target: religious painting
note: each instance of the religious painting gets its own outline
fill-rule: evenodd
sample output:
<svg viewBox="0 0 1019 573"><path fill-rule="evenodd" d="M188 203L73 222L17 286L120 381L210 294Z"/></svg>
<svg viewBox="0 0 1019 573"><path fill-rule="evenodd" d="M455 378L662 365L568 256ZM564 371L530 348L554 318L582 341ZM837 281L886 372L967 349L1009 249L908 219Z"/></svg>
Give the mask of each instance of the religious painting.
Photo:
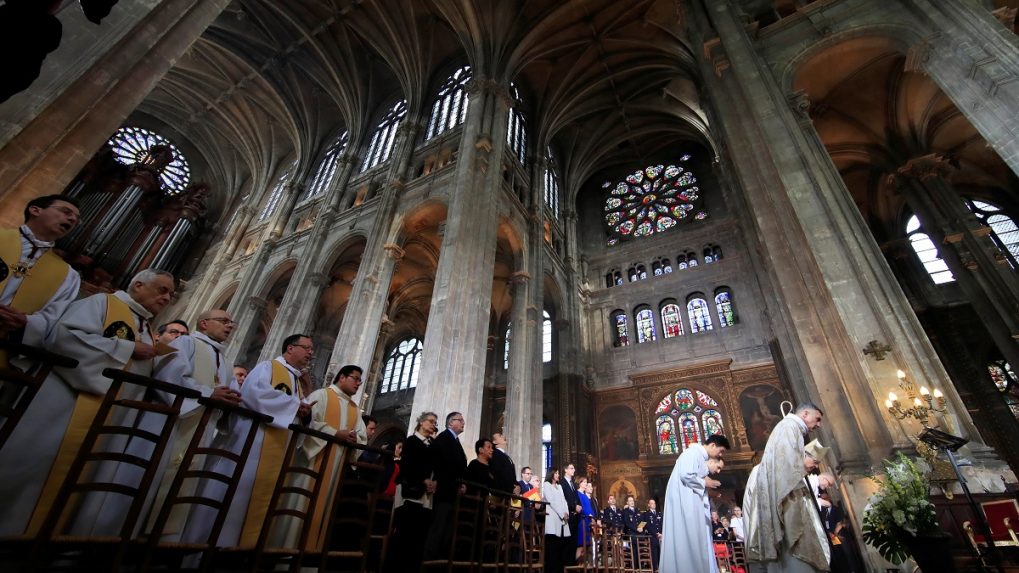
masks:
<svg viewBox="0 0 1019 573"><path fill-rule="evenodd" d="M779 390L773 386L763 385L757 385L744 390L740 397L740 407L746 429L749 446L755 451L763 451L772 430L782 417L781 410L781 403L784 398Z"/></svg>
<svg viewBox="0 0 1019 573"><path fill-rule="evenodd" d="M609 494L615 497L618 506L621 507L625 506L627 497L632 496L637 497L638 492L636 486L631 482L623 478L619 478L609 487Z"/></svg>
<svg viewBox="0 0 1019 573"><path fill-rule="evenodd" d="M601 458L604 461L633 460L637 459L639 452L637 440L637 424L634 412L625 406L617 405L605 409L601 414L599 424L599 439Z"/></svg>

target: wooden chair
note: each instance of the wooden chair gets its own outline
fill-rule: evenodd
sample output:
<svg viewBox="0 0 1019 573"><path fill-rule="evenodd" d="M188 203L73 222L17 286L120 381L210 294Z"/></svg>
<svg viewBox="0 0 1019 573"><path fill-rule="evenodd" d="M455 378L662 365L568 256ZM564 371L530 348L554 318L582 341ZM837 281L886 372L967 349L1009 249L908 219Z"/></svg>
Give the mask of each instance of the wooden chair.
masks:
<svg viewBox="0 0 1019 573"><path fill-rule="evenodd" d="M545 512L544 505L539 502L533 502L519 496L513 496L514 499L521 499L524 505L521 509L520 526L515 535L510 533L506 546L508 556L505 570L510 571L542 571L544 567L544 553L545 549L544 528Z"/></svg>
<svg viewBox="0 0 1019 573"><path fill-rule="evenodd" d="M28 370L24 371L11 367L0 367L0 450L4 447L19 422L35 397L53 367L75 368L78 364L78 360L26 345L0 339L0 350L6 353L7 358L14 356L22 356L31 361L32 365Z"/></svg>
<svg viewBox="0 0 1019 573"><path fill-rule="evenodd" d="M320 572L336 570L351 571L366 571L375 518L380 518L380 513L376 511L378 501L385 486L382 482L384 464L357 461L349 464L354 471L348 471L343 480L337 487L325 533L327 546L318 551L308 551L302 560L305 566L317 566ZM348 459L354 459L363 451L370 451L389 457L391 453L361 445L348 445Z"/></svg>
<svg viewBox="0 0 1019 573"><path fill-rule="evenodd" d="M31 553L29 570L48 563L51 569L58 563L69 569L79 569L84 566L115 571L119 569L136 530L144 503L184 400L202 396L197 391L120 370L107 368L102 373L113 381L99 406L95 417L42 525ZM109 537L87 537L67 535L63 530L76 512L80 502L88 500L87 495L105 492L125 496L131 501L117 535ZM135 467L142 472L136 486L101 481L94 471L85 472L88 464L107 464L113 462L118 463L117 469ZM138 417L133 426L108 425L109 416L115 408L161 417L159 428L154 431L138 428ZM104 448L106 440L124 436L128 445L134 440L151 444L152 449L147 456L129 454L125 451ZM120 398L121 391L126 384L144 387L147 395L158 391L173 398L171 403ZM71 503L74 497L80 498L77 503Z"/></svg>
<svg viewBox="0 0 1019 573"><path fill-rule="evenodd" d="M140 570L147 571L153 563L179 568L183 559L190 554L201 553L198 570L208 570L212 563L216 543L226 519L227 511L233 500L245 464L260 424L272 423L272 417L241 407L206 398L201 398L197 401L204 406L204 411L161 508L158 512L140 560ZM204 542L196 543L163 541L162 538L172 511L179 506L208 506L216 512L212 527ZM215 441L207 445L206 435L213 431L218 419L213 416L217 414L251 420L239 452L233 452L218 446ZM222 499L214 499L189 492L181 494L186 482L198 486L202 480L211 480L223 483L228 486ZM220 474L207 469L214 458L225 458L234 462L233 471L228 474ZM195 468L195 458L202 456L202 465Z"/></svg>
<svg viewBox="0 0 1019 573"><path fill-rule="evenodd" d="M991 533L991 537L996 547L1019 547L1019 539L1014 528L1019 527L1019 504L1013 499L1000 500L981 502L981 507L986 517ZM985 536L974 528L973 524L969 521L964 521L963 527L973 547L981 554L987 543Z"/></svg>
<svg viewBox="0 0 1019 573"><path fill-rule="evenodd" d="M477 557L478 539L477 535L484 502L482 496L465 494L456 496L454 504L451 523L452 539L446 559L425 560L422 565L422 570L436 570L450 573L454 571L473 571Z"/></svg>

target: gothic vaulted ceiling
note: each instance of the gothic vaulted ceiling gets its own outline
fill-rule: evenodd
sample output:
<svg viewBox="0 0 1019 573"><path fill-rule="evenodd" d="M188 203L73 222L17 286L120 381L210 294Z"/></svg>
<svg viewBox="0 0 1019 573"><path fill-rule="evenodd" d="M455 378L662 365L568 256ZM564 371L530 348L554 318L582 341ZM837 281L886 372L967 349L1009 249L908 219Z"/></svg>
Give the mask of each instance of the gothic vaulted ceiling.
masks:
<svg viewBox="0 0 1019 573"><path fill-rule="evenodd" d="M474 75L516 85L523 97L533 155L552 148L568 193L603 169L624 169L653 160L683 141L707 142L707 126L699 101L694 59L684 37L684 19L679 0L306 0L237 0L226 9L142 104L135 119L165 124L188 140L204 158L205 178L238 194L248 186L259 190L269 184L277 167L298 157L311 162L336 131L348 129L354 146L369 136L379 109L404 96L411 114L427 108L434 91L455 65L470 64Z"/></svg>

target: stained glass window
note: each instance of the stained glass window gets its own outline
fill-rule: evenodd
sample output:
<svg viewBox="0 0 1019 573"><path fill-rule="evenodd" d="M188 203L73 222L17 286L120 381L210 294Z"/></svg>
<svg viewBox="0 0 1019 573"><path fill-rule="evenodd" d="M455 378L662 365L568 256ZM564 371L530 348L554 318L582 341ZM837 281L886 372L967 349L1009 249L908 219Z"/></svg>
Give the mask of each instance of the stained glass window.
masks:
<svg viewBox="0 0 1019 573"><path fill-rule="evenodd" d="M715 300L716 309L718 314L720 327L725 327L735 325L735 317L732 305L730 293L726 290L716 291Z"/></svg>
<svg viewBox="0 0 1019 573"><path fill-rule="evenodd" d="M511 327L506 330L504 341L504 370L508 370L509 362L510 349L511 333Z"/></svg>
<svg viewBox="0 0 1019 573"><path fill-rule="evenodd" d="M550 149L546 154L546 165L544 177L544 200L546 205L550 210L555 218L559 219L559 196L560 192L558 178L552 158Z"/></svg>
<svg viewBox="0 0 1019 573"><path fill-rule="evenodd" d="M648 276L645 265L637 265L636 270L636 274L637 280L646 280Z"/></svg>
<svg viewBox="0 0 1019 573"><path fill-rule="evenodd" d="M425 139L428 140L463 123L465 119L469 101L465 89L472 76L470 66L463 66L457 70L447 79L439 90L433 105Z"/></svg>
<svg viewBox="0 0 1019 573"><path fill-rule="evenodd" d="M672 395L667 393L660 402L656 410L656 414L668 413L672 408Z"/></svg>
<svg viewBox="0 0 1019 573"><path fill-rule="evenodd" d="M177 147L168 139L154 132L138 127L122 127L111 137L108 143L112 150L115 158L120 164L131 165L139 163L146 163L150 161L149 150L156 145L166 146L170 149L173 159L159 174L162 189L168 195L174 195L184 190L190 182L190 168L187 160Z"/></svg>
<svg viewBox="0 0 1019 573"><path fill-rule="evenodd" d="M992 237L996 245L1006 256L1012 268L1017 268L1017 259L1019 259L1019 229L1013 219L1004 213L1002 209L992 204L974 199L967 201L967 205L977 218L992 230Z"/></svg>
<svg viewBox="0 0 1019 573"><path fill-rule="evenodd" d="M677 408L684 410L691 409L694 405L693 393L688 389L679 389L675 395L676 399L675 400Z"/></svg>
<svg viewBox="0 0 1019 573"><path fill-rule="evenodd" d="M543 482L546 477L547 471L548 468L552 467L552 430L550 422L542 425L542 446L544 463L541 470L541 475Z"/></svg>
<svg viewBox="0 0 1019 573"><path fill-rule="evenodd" d="M711 397L707 394L700 391L696 391L697 401L704 406L709 407L717 407L717 402Z"/></svg>
<svg viewBox="0 0 1019 573"><path fill-rule="evenodd" d="M519 91L515 85L511 83L510 89L513 104L508 113L507 140L514 155L522 165L526 165L527 136L525 118L521 110L522 102Z"/></svg>
<svg viewBox="0 0 1019 573"><path fill-rule="evenodd" d="M702 440L700 427L696 415L689 412L680 415L678 419L679 426L682 437L682 445L684 450L692 444L700 443Z"/></svg>
<svg viewBox="0 0 1019 573"><path fill-rule="evenodd" d="M674 227L681 221L707 218L707 212L703 209L696 177L683 165L690 157L685 154L676 164L648 166L631 174L611 188L605 203L605 219L610 236L619 239L651 236Z"/></svg>
<svg viewBox="0 0 1019 573"><path fill-rule="evenodd" d="M664 333L664 338L669 338L683 335L682 319L679 306L673 302L662 305L661 312L661 316Z"/></svg>
<svg viewBox="0 0 1019 573"><path fill-rule="evenodd" d="M392 106L379 123L374 132L362 165L361 172L369 169L387 160L391 154L395 140L396 131L400 122L407 113L406 100L399 100Z"/></svg>
<svg viewBox="0 0 1019 573"><path fill-rule="evenodd" d="M542 359L543 363L548 363L552 361L552 322L549 314L547 311L543 311L542 342Z"/></svg>
<svg viewBox="0 0 1019 573"><path fill-rule="evenodd" d="M724 431L723 425L720 413L716 410L710 409L704 412L701 416L703 430L706 437L723 433Z"/></svg>
<svg viewBox="0 0 1019 573"><path fill-rule="evenodd" d="M906 227L906 234L915 253L934 283L939 284L954 282L954 276L946 264L940 257L936 246L926 233L922 232L920 222L917 216L913 214L907 222Z"/></svg>
<svg viewBox="0 0 1019 573"><path fill-rule="evenodd" d="M657 421L657 434L660 454L674 454L679 452L674 427L674 420L669 416L660 416Z"/></svg>
<svg viewBox="0 0 1019 573"><path fill-rule="evenodd" d="M696 295L688 301L687 307L691 328L691 333L696 333L704 331L712 330L712 323L710 310L705 300Z"/></svg>
<svg viewBox="0 0 1019 573"><path fill-rule="evenodd" d="M384 393L416 387L421 361L421 352L423 347L421 339L411 337L403 340L390 351L383 369L383 378L380 387L380 393Z"/></svg>
<svg viewBox="0 0 1019 573"><path fill-rule="evenodd" d="M998 391L1002 393L1004 399L1015 417L1019 419L1019 377L1006 360L997 360L987 364L987 369L990 376Z"/></svg>
<svg viewBox="0 0 1019 573"><path fill-rule="evenodd" d="M278 179L276 184L270 194L262 211L259 216L258 221L263 221L272 215L279 205L285 193L291 178L293 171L296 167L296 161L285 169Z"/></svg>
<svg viewBox="0 0 1019 573"><path fill-rule="evenodd" d="M642 343L656 340L656 335L655 330L653 313L650 308L645 307L637 312L635 316L635 321L637 332L637 343Z"/></svg>
<svg viewBox="0 0 1019 573"><path fill-rule="evenodd" d="M613 314L611 322L615 338L614 345L618 347L627 346L628 340L627 315L621 311L617 310Z"/></svg>
<svg viewBox="0 0 1019 573"><path fill-rule="evenodd" d="M664 259L663 258L662 263L663 272L666 274L672 273L673 269L669 261L669 259Z"/></svg>
<svg viewBox="0 0 1019 573"><path fill-rule="evenodd" d="M654 276L660 276L664 273L660 262L656 261L652 263L652 270Z"/></svg>
<svg viewBox="0 0 1019 573"><path fill-rule="evenodd" d="M307 187L304 195L301 200L309 199L317 196L325 192L331 184L338 165L340 156L346 145L348 137L347 132L344 132L334 140L326 151L316 170L315 174L311 182Z"/></svg>

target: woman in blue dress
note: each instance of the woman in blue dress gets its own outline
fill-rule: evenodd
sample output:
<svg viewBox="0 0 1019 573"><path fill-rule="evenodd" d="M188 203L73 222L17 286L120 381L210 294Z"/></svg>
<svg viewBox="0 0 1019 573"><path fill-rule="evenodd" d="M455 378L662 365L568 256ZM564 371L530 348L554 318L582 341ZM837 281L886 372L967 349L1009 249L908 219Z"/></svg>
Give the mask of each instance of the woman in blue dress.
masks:
<svg viewBox="0 0 1019 573"><path fill-rule="evenodd" d="M593 506L587 492L589 491L589 481L585 476L578 479L577 493L580 503L582 509L577 538L577 546L576 559L577 563L582 563L588 538L591 534L591 524L594 517Z"/></svg>

